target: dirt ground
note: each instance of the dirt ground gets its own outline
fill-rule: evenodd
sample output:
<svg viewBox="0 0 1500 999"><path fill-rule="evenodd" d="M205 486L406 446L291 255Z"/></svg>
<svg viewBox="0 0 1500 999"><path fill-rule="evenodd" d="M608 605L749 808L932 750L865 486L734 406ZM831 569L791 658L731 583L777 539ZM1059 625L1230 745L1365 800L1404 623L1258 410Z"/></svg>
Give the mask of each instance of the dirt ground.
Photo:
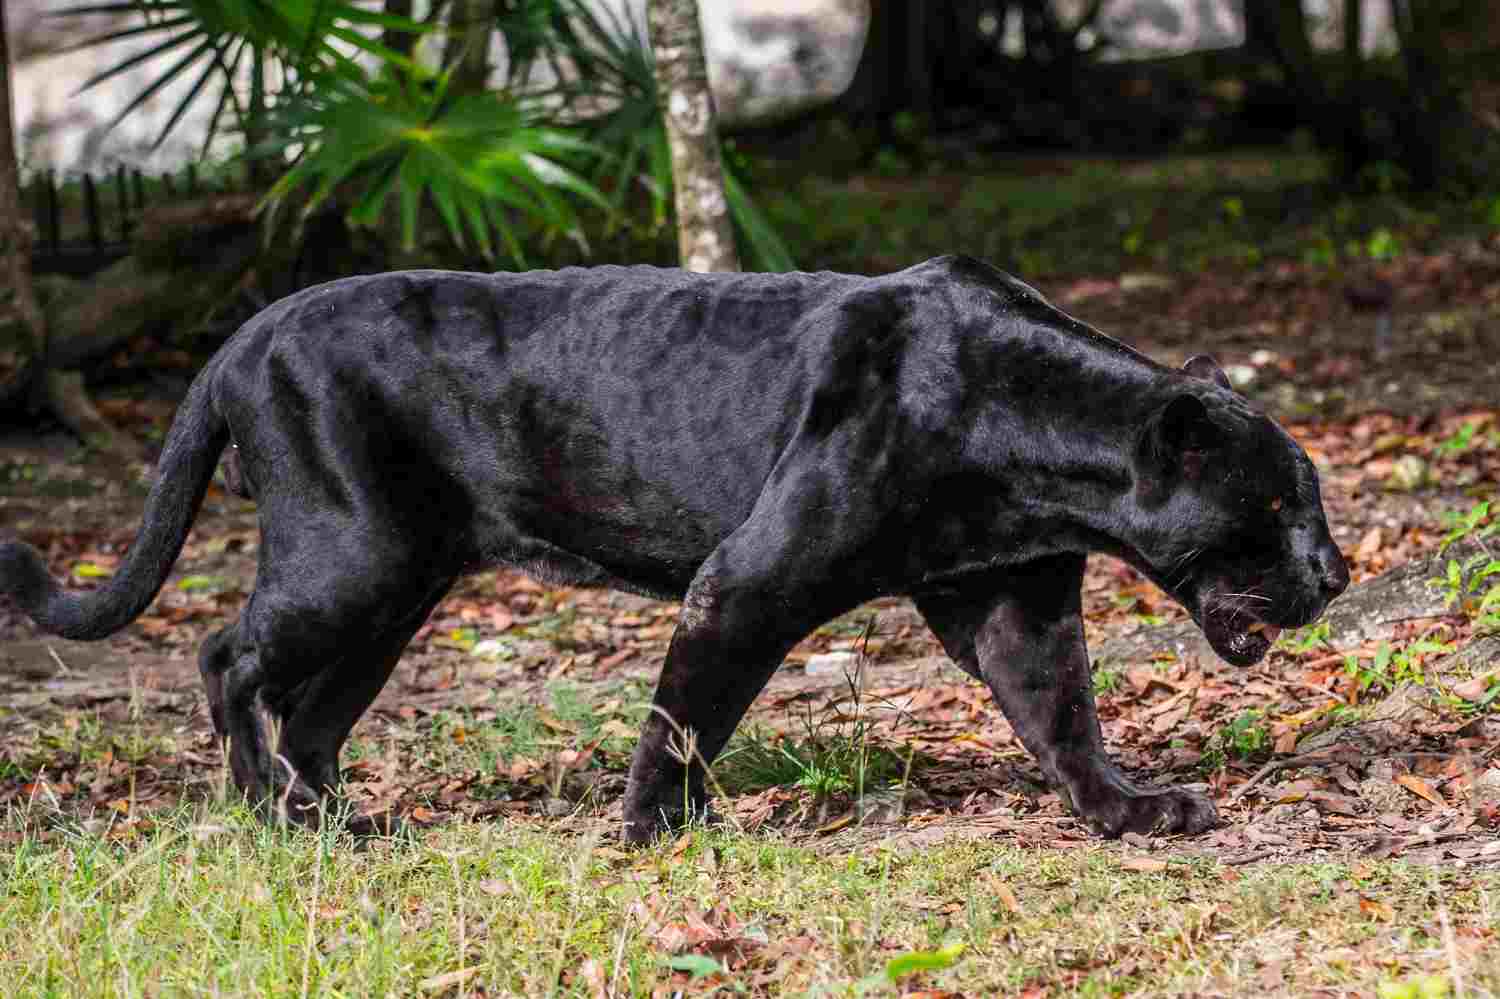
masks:
<svg viewBox="0 0 1500 999"><path fill-rule="evenodd" d="M1217 799L1225 825L1198 839L1132 845L1219 856L1226 864L1309 855L1401 855L1435 863L1500 866L1500 718L1432 690L1449 691L1500 667L1466 617L1430 598L1420 607L1392 604L1371 629L1281 646L1259 666L1240 671L1166 637L1183 613L1126 566L1101 557L1092 561L1084 595L1107 741L1130 772L1154 781L1201 784ZM1129 289L1116 280L1044 290L1060 303L1169 364L1199 352L1215 353L1249 394L1283 420L1320 464L1328 516L1362 587L1437 553L1444 513L1492 496L1500 479L1500 269L1488 258L1459 277L1453 299L1426 293L1398 305L1391 349L1378 351L1366 317L1350 315L1333 288L1277 287L1275 274L1235 289L1217 282ZM392 808L420 824L467 816L507 821L616 824L632 729L644 710L678 608L618 593L549 588L504 571L463 580L419 634L355 738L375 750L345 761L350 796L361 809ZM255 506L213 488L158 604L120 635L94 644L43 637L11 605L0 603L0 802L33 809L40 824L66 819L123 830L184 795L208 795L224 776L195 670L197 643L230 619L253 586L257 545ZM1056 846L1087 842L980 687L951 666L908 602L885 599L824 627L795 650L745 723L769 744L805 745L867 727L871 743L912 762L905 792L821 795L783 784L731 793L720 806L738 822L808 837L906 836L917 842L961 834ZM0 436L0 525L44 549L56 574L81 587L110 570L132 538L144 495L140 469L106 468L62 435L12 429ZM536 713L547 735L535 757L504 757L487 770L431 752L434 743L522 708ZM1398 649L1419 641L1445 644L1445 651L1414 655L1428 682L1363 685L1345 662L1379 666L1381 642ZM134 431L161 428L171 399L105 398L105 411ZM593 725L559 716L550 706L560 684L598 707Z"/></svg>

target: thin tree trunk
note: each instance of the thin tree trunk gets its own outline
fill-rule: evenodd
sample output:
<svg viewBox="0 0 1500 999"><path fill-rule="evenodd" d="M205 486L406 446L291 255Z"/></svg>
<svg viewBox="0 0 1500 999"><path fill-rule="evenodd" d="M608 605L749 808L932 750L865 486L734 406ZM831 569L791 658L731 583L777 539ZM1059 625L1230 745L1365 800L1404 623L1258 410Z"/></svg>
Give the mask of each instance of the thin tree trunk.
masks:
<svg viewBox="0 0 1500 999"><path fill-rule="evenodd" d="M671 154L681 266L692 271L738 271L739 264L724 183L713 100L708 83L697 0L647 0L647 15L651 44L655 54L655 75Z"/></svg>
<svg viewBox="0 0 1500 999"><path fill-rule="evenodd" d="M449 34L443 57L444 65L454 67L450 92L458 94L481 92L486 88L490 71L489 54L490 37L495 25L495 0L452 0L448 16Z"/></svg>
<svg viewBox="0 0 1500 999"><path fill-rule="evenodd" d="M4 257L16 308L30 339L31 357L15 376L15 385L0 385L0 397L29 403L33 385L42 388L46 406L68 427L106 455L127 459L137 456L135 448L100 416L83 390L81 376L48 369L48 329L45 315L36 297L30 266L33 235L29 221L22 214L19 192L19 173L16 159L10 77L10 62L3 4L0 4L0 257Z"/></svg>
<svg viewBox="0 0 1500 999"><path fill-rule="evenodd" d="M5 21L4 5L0 3L0 253L13 295L15 307L30 340L31 356L29 363L20 368L9 381L13 384L0 385L0 394L7 397L29 390L29 385L45 359L47 343L46 320L36 298L30 268L30 255L35 236L30 221L24 216L20 199L18 166L16 158L10 79L10 62Z"/></svg>

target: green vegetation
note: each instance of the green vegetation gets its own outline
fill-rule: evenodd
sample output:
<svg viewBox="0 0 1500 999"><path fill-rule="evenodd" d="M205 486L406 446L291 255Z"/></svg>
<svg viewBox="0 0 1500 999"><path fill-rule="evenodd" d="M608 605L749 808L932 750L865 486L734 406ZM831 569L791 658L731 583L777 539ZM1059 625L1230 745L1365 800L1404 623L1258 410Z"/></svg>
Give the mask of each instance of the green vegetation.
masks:
<svg viewBox="0 0 1500 999"><path fill-rule="evenodd" d="M1486 632L1500 631L1500 559L1482 543L1500 531L1500 521L1490 517L1489 502L1480 502L1463 515L1452 511L1444 519L1448 531L1443 540L1444 549L1456 542L1471 540L1480 543L1480 550L1463 560L1448 559L1444 577L1430 582L1445 592L1448 604L1468 616L1479 630Z"/></svg>
<svg viewBox="0 0 1500 999"><path fill-rule="evenodd" d="M1252 709L1241 712L1232 719L1216 734L1215 747L1224 755L1243 759L1258 755L1268 748L1271 742L1270 730L1263 724L1263 711Z"/></svg>
<svg viewBox="0 0 1500 999"><path fill-rule="evenodd" d="M913 986L979 994L1093 995L1372 989L1458 980L1468 996L1500 988L1493 918L1499 888L1492 875L1387 862L1279 864L1240 869L1189 857L1139 861L1099 844L1059 851L959 840L914 849L897 839L863 843L839 837L816 846L770 836L701 830L642 853L620 851L592 831L569 830L561 823L459 823L357 848L341 836L268 830L239 808L201 804L164 814L146 831L92 832L42 821L40 801L31 812L13 811L0 827L0 944L11 995L131 996L199 992L224 995L522 994L647 996L661 986L692 987L692 994L889 995Z"/></svg>
<svg viewBox="0 0 1500 999"><path fill-rule="evenodd" d="M1391 692L1399 685L1409 683L1418 686L1426 686L1426 677L1422 667L1423 656L1453 652L1454 644L1420 639L1394 648L1389 642L1380 642L1373 658L1367 662L1352 654L1345 657L1345 672L1354 678L1360 691Z"/></svg>
<svg viewBox="0 0 1500 999"><path fill-rule="evenodd" d="M1290 262L1335 276L1348 267L1431 249L1442 240L1491 231L1490 198L1457 200L1393 193L1337 194L1319 159L1270 150L1208 156L1181 156L1147 162L1101 159L972 164L893 178L806 173L807 163L767 176L771 188L763 197L767 214L802 258L833 270L880 271L948 252L968 252L1030 277L1165 271L1248 270L1271 262Z"/></svg>

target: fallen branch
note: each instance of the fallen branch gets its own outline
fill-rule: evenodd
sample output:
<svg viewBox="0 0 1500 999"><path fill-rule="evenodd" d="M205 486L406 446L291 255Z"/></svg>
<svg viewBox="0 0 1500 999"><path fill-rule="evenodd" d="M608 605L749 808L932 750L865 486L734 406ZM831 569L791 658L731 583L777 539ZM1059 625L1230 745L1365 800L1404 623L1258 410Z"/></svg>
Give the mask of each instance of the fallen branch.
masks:
<svg viewBox="0 0 1500 999"><path fill-rule="evenodd" d="M1270 761L1231 793L1229 797L1230 804L1236 802L1269 776L1282 770L1305 766L1320 766L1339 762L1333 750L1321 750L1280 760Z"/></svg>

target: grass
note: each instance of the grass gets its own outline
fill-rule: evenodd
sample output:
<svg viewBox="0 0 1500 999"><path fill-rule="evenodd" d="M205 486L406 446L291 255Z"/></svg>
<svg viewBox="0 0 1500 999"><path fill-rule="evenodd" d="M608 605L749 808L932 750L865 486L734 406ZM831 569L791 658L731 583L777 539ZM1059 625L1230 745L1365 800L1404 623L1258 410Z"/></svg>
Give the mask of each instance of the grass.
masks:
<svg viewBox="0 0 1500 999"><path fill-rule="evenodd" d="M1138 863L1114 848L1020 849L998 841L950 841L917 849L896 840L814 847L776 836L700 830L642 853L622 851L593 833L538 822L455 824L356 849L339 835L268 830L238 808L201 803L164 816L146 833L122 840L63 827L42 831L17 808L1 825L0 959L16 996L518 994L532 996L646 996L668 984L692 994L844 995L896 993L886 969L895 958L948 948L952 966L901 981L966 994L1300 994L1315 988L1364 991L1437 975L1476 997L1500 991L1500 949L1493 940L1500 911L1500 877L1392 863L1300 863L1231 868L1191 858Z"/></svg>
<svg viewBox="0 0 1500 999"><path fill-rule="evenodd" d="M550 820L529 810L411 830L395 839L357 845L342 834L269 829L231 801L209 774L177 803L154 812L104 805L92 817L50 808L44 793L0 811L0 962L16 996L502 995L559 996L752 995L893 995L914 990L967 995L1301 995L1317 988L1368 995L1457 983L1448 994L1500 996L1500 871L1423 868L1398 861L1285 860L1230 867L1208 857L1151 853L1094 840L1058 847L1000 837L965 839L963 821L814 833L808 824L767 823L752 831L702 827L643 852L620 849L606 812L619 791ZM361 746L352 759L406 757L402 770L484 775L496 794L553 795L565 775L551 764L571 747L601 739L594 766L617 773L627 760L630 739L610 733L638 720L643 691L620 683L589 696L578 684L557 683L542 704L502 701L415 720ZM881 784L905 780L905 757L865 737L850 718L779 738L743 732L719 774L731 795L774 784L816 794L806 783L818 772L848 780L860 765L885 767ZM110 742L94 718L52 730L62 749L84 761L122 753L120 741L149 744L151 732L132 721ZM536 766L524 778L506 777L507 768L528 757Z"/></svg>
<svg viewBox="0 0 1500 999"><path fill-rule="evenodd" d="M1393 192L1346 195L1328 190L1324 169L1316 157L1277 151L1174 157L1147 161L1076 158L994 163L981 170L856 177L852 182L816 174L769 181L763 197L769 215L807 268L877 273L951 251L976 255L1026 277L1154 271L1250 270L1272 260L1291 261L1331 270L1367 259L1383 260L1446 238L1490 232L1499 199L1493 195L1464 202L1406 196Z"/></svg>

